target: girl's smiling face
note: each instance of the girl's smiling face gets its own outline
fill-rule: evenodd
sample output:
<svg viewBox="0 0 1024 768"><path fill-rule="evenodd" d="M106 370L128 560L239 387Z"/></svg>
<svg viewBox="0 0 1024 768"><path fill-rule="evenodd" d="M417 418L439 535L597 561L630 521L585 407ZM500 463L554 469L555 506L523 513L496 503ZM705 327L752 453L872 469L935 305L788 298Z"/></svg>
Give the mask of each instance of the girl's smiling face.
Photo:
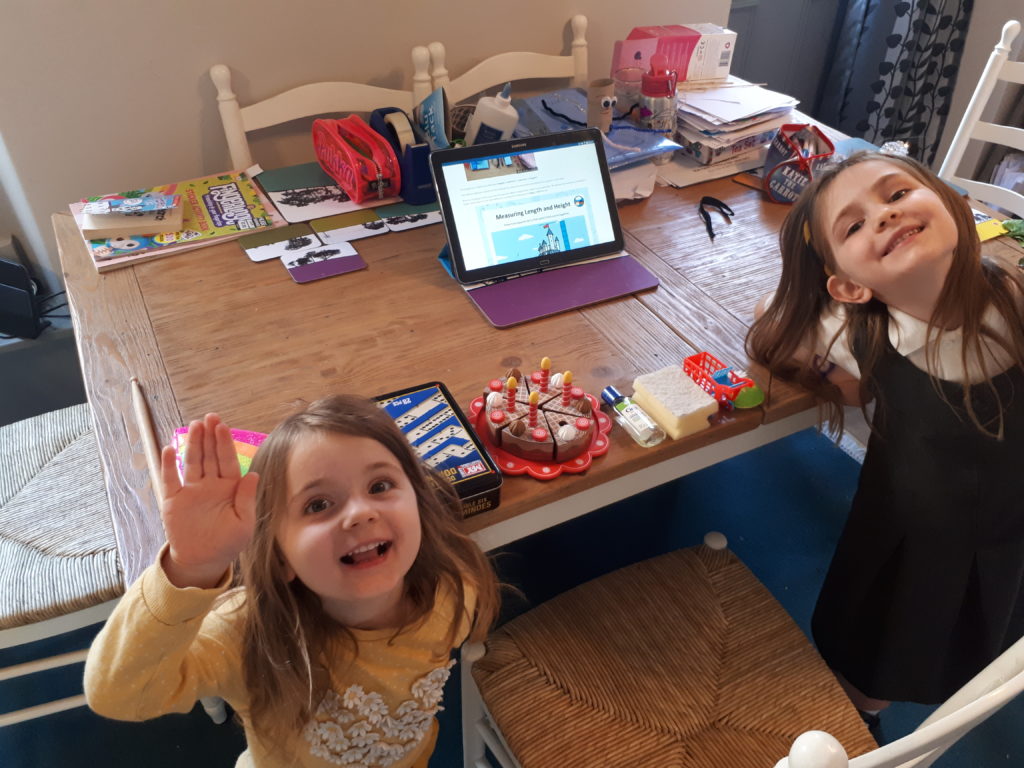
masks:
<svg viewBox="0 0 1024 768"><path fill-rule="evenodd" d="M395 456L375 439L327 432L311 432L299 439L292 449L288 464L286 510L282 513L276 537L290 574L319 596L326 612L344 625L359 628L380 628L392 626L402 604L405 577L417 556L422 538L416 493Z"/></svg>
<svg viewBox="0 0 1024 768"><path fill-rule="evenodd" d="M860 303L875 298L908 311L941 289L951 265L958 235L955 221L937 193L901 167L883 160L870 160L850 166L836 177L826 191L821 210L821 223L835 266L835 274L829 278L829 292L836 300Z"/></svg>

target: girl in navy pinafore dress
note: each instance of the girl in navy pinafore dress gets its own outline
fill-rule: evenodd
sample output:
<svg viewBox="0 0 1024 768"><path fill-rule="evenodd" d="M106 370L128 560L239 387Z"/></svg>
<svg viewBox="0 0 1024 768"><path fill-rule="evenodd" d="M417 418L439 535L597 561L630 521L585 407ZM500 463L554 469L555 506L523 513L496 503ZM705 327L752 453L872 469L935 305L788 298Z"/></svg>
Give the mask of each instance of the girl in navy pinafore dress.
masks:
<svg viewBox="0 0 1024 768"><path fill-rule="evenodd" d="M872 432L854 503L821 591L812 622L814 641L859 709L873 712L896 700L933 704L946 699L1024 633L1024 332L1024 279L1009 269L982 260L971 208L963 198L913 159L877 153L857 153L815 179L787 217L781 236L783 267L778 291L768 300L748 335L749 354L774 374L800 383L820 397L831 424L842 426L842 405L875 402Z"/></svg>

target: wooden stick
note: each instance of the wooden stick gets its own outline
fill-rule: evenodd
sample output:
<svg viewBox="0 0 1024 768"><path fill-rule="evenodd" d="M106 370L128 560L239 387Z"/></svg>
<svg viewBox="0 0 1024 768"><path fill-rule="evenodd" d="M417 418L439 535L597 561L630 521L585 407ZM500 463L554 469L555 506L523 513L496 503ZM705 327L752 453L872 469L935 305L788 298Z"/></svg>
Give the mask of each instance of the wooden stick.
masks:
<svg viewBox="0 0 1024 768"><path fill-rule="evenodd" d="M148 406L139 381L136 377L131 377L131 384L133 408L138 428L142 437L144 450L152 488L158 503L163 502L160 469L161 462L159 445L155 435Z"/></svg>

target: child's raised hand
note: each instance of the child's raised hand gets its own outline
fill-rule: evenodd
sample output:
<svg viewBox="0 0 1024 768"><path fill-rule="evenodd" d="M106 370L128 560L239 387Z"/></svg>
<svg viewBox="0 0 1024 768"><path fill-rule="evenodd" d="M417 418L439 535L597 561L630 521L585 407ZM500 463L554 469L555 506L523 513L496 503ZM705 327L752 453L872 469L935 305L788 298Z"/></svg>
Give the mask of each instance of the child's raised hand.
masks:
<svg viewBox="0 0 1024 768"><path fill-rule="evenodd" d="M190 423L185 450L183 480L179 479L174 449L169 446L164 447L161 457L161 478L163 486L161 513L169 548L162 565L170 581L178 587L194 586L207 588L216 585L252 536L255 516L255 498L258 476L251 472L242 477L230 431L216 414L207 414L204 420Z"/></svg>

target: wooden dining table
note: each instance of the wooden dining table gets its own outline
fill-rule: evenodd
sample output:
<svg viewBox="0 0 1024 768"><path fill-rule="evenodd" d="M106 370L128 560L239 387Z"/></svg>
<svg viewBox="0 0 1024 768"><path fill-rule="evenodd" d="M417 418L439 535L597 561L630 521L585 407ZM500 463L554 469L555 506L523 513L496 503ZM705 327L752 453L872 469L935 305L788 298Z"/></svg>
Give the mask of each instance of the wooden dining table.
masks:
<svg viewBox="0 0 1024 768"><path fill-rule="evenodd" d="M159 442L168 443L174 430L213 410L232 427L268 432L300 402L340 391L371 396L441 380L465 411L487 382L513 367L534 371L546 355L556 371L571 370L577 383L596 396L608 384L630 394L634 378L704 350L748 372L770 395L763 407L721 412L705 431L647 449L639 446L617 425L610 431L611 447L584 472L545 480L505 475L498 507L466 518L463 526L487 550L813 425L818 411L808 394L780 381L769 383L764 372L749 364L743 343L757 299L775 287L780 269L777 233L788 208L728 177L679 189L659 186L649 198L619 206L627 250L660 280L658 288L504 329L492 328L436 258L446 239L437 225L358 240L355 247L368 265L365 270L298 285L278 261L251 263L237 242L224 242L98 274L72 218L64 213L53 217L87 395L92 410L125 583L131 583L152 560L165 539L144 452L144 436L133 413L130 378L140 381ZM735 214L716 221L712 241L697 213L700 198L707 194L727 203Z"/></svg>

